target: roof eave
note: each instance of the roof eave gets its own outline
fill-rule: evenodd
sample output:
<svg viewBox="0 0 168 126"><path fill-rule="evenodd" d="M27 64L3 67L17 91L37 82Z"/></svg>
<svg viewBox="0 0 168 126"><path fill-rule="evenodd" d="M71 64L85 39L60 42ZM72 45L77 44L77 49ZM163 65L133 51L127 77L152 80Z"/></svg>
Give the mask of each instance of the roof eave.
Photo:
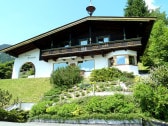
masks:
<svg viewBox="0 0 168 126"><path fill-rule="evenodd" d="M156 19L156 17L142 17L144 18L140 17L115 17L99 16L89 16L78 20L62 26L57 28L41 34L39 35L29 39L21 42L15 45L13 45L7 48L0 50L0 52L4 52L5 53L9 52L9 51L17 48L22 46L33 42L37 40L41 39L45 37L53 34L66 29L74 26L89 20L92 21L140 21L144 22L155 21Z"/></svg>

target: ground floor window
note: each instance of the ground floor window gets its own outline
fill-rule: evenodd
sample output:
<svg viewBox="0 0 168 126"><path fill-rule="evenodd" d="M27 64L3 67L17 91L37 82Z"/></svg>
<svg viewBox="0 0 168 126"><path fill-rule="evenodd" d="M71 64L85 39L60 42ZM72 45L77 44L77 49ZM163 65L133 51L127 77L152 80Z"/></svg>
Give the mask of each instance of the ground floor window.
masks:
<svg viewBox="0 0 168 126"><path fill-rule="evenodd" d="M135 56L129 56L129 64L132 65L136 65L135 60Z"/></svg>
<svg viewBox="0 0 168 126"><path fill-rule="evenodd" d="M118 56L113 56L114 58L112 63L114 63L116 65L127 65L125 64L130 65L137 65L137 63L136 56L130 55L120 55ZM110 57L109 61L111 64L112 59Z"/></svg>
<svg viewBox="0 0 168 126"><path fill-rule="evenodd" d="M87 60L83 61L79 61L78 63L78 67L79 66L81 70L83 70L87 72L89 72L93 70L94 70L95 66L95 61L93 60Z"/></svg>
<svg viewBox="0 0 168 126"><path fill-rule="evenodd" d="M112 67L114 64L114 58L113 57L109 58L108 64L109 62L109 67Z"/></svg>
<svg viewBox="0 0 168 126"><path fill-rule="evenodd" d="M124 56L116 56L116 65L121 65L126 64L126 57Z"/></svg>
<svg viewBox="0 0 168 126"><path fill-rule="evenodd" d="M62 63L55 63L54 66L54 70L57 70L59 68L68 66L68 63L64 62Z"/></svg>

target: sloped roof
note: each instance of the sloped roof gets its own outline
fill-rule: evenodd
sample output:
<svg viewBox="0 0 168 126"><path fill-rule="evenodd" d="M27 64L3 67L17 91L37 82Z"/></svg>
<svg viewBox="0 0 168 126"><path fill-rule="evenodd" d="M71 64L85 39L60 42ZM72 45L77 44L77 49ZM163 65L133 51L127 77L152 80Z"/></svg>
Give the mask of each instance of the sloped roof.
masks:
<svg viewBox="0 0 168 126"><path fill-rule="evenodd" d="M152 29L153 24L156 19L155 17L124 17L113 17L97 16L89 16L70 23L57 28L52 30L39 35L29 39L21 42L17 44L11 46L7 48L0 50L0 52L4 52L14 56L16 57L20 54L33 49L38 48L39 48L36 43L33 43L36 41L44 38L51 35L67 29L78 25L88 21L102 21L119 22L150 22L151 26L148 33L150 33L151 27Z"/></svg>

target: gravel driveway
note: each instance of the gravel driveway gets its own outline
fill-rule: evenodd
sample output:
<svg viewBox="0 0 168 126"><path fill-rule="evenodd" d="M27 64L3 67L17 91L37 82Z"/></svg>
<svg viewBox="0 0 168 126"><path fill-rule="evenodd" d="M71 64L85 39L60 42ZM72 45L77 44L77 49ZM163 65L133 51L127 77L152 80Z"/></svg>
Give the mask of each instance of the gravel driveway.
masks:
<svg viewBox="0 0 168 126"><path fill-rule="evenodd" d="M34 122L28 123L19 123L5 122L0 121L0 126L102 126L100 125L92 125L78 124L65 124L51 123L32 123Z"/></svg>

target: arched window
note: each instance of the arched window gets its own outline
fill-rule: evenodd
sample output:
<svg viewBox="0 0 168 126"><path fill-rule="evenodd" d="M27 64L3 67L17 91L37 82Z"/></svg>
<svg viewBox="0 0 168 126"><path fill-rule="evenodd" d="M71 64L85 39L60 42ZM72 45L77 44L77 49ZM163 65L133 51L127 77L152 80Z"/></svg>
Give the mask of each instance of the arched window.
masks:
<svg viewBox="0 0 168 126"><path fill-rule="evenodd" d="M23 78L34 77L35 73L35 67L33 63L32 62L28 62L24 64L23 64L21 68L20 67L19 78Z"/></svg>

